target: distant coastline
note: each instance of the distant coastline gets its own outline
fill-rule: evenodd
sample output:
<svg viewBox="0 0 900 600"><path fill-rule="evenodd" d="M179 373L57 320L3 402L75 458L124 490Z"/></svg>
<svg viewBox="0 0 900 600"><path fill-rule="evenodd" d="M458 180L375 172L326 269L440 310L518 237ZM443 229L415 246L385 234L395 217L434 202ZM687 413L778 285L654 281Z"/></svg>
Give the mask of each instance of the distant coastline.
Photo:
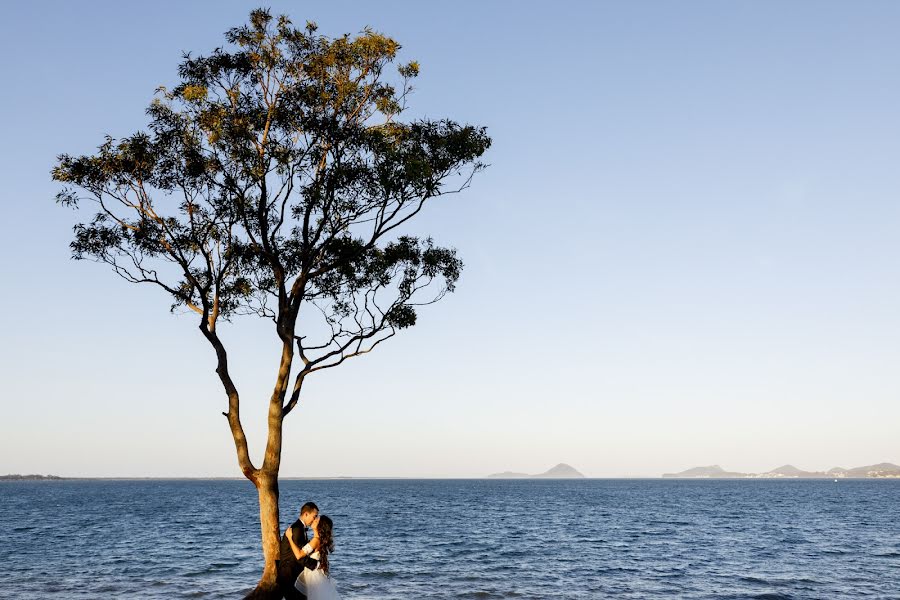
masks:
<svg viewBox="0 0 900 600"><path fill-rule="evenodd" d="M696 467L677 473L667 473L662 475L663 478L694 479L827 479L860 479L883 478L900 478L900 466L890 463L881 463L877 464L847 469L835 467L826 471L805 471L792 465L785 465L763 473L747 473L727 471L718 465Z"/></svg>
<svg viewBox="0 0 900 600"><path fill-rule="evenodd" d="M632 479L636 480L673 479L900 479L900 466L892 463L882 463L849 469L837 467L824 471L805 471L791 465L786 465L761 473L749 473L726 470L718 465L696 467L675 473L666 473L656 477L646 476L587 477L572 466L561 463L542 473L532 474L509 471L482 476L459 477L421 476L281 476L281 481L424 480L530 479L598 479L609 480ZM0 474L0 482L57 481L247 481L245 477L237 476L62 476L50 474Z"/></svg>

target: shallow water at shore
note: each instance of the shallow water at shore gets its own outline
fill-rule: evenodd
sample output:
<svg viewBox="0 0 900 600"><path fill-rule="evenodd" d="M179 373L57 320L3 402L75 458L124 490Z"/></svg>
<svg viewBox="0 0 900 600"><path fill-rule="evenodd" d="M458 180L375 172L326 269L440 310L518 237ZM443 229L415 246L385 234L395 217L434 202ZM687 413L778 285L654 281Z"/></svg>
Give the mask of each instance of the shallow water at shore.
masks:
<svg viewBox="0 0 900 600"><path fill-rule="evenodd" d="M487 480L288 480L281 483L282 523L288 525L302 502L311 498L334 519L337 545L331 568L343 597L359 599L442 598L651 598L792 600L830 598L900 598L900 481L723 481L621 480L509 481ZM0 598L236 598L253 586L261 569L256 493L248 482L223 480L74 480L0 483Z"/></svg>

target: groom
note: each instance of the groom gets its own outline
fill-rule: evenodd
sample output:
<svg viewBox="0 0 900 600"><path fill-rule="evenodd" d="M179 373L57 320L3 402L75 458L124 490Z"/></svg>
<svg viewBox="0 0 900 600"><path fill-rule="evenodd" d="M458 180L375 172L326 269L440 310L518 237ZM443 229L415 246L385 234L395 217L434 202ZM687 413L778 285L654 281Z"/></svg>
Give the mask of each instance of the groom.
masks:
<svg viewBox="0 0 900 600"><path fill-rule="evenodd" d="M280 545L280 558L277 568L277 580L280 592L286 600L306 600L306 596L295 588L295 581L306 566L314 571L317 566L317 561L308 557L302 558L298 562L285 533L282 537ZM309 542L306 530L318 515L318 508L314 502L307 502L301 508L299 518L289 529L296 545L301 548Z"/></svg>

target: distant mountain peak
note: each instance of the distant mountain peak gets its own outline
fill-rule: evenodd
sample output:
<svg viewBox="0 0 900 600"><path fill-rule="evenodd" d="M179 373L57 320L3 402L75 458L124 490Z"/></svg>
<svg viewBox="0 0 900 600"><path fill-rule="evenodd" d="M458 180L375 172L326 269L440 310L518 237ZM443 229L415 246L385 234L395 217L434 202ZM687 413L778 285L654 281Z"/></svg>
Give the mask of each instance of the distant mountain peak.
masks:
<svg viewBox="0 0 900 600"><path fill-rule="evenodd" d="M584 475L568 464L562 463L558 464L542 474L538 475L535 477L548 478L584 478Z"/></svg>
<svg viewBox="0 0 900 600"><path fill-rule="evenodd" d="M798 475L806 472L792 465L787 464L772 470L771 472L780 474L785 475Z"/></svg>
<svg viewBox="0 0 900 600"><path fill-rule="evenodd" d="M533 478L538 479L567 479L584 478L585 476L570 465L564 463L560 463L543 473L531 475L522 473L506 471L501 473L492 474L487 477L491 478L512 479L529 479Z"/></svg>

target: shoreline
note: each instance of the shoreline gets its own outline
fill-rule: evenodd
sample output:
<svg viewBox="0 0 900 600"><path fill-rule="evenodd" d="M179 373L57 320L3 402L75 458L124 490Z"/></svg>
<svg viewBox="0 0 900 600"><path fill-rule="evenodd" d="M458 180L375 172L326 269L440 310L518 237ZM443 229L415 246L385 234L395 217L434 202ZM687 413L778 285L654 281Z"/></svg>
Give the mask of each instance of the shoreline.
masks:
<svg viewBox="0 0 900 600"><path fill-rule="evenodd" d="M490 481L494 482L525 481L637 481L779 481L855 481L900 480L900 476L844 477L675 477L592 477L570 478L502 478L480 477L403 477L397 476L359 477L336 476L338 477L280 477L278 481ZM219 477L197 476L180 477L176 476L142 477L138 476L104 477L68 477L60 476L50 478L0 477L0 484L7 482L37 482L48 483L66 481L250 481L243 477Z"/></svg>

